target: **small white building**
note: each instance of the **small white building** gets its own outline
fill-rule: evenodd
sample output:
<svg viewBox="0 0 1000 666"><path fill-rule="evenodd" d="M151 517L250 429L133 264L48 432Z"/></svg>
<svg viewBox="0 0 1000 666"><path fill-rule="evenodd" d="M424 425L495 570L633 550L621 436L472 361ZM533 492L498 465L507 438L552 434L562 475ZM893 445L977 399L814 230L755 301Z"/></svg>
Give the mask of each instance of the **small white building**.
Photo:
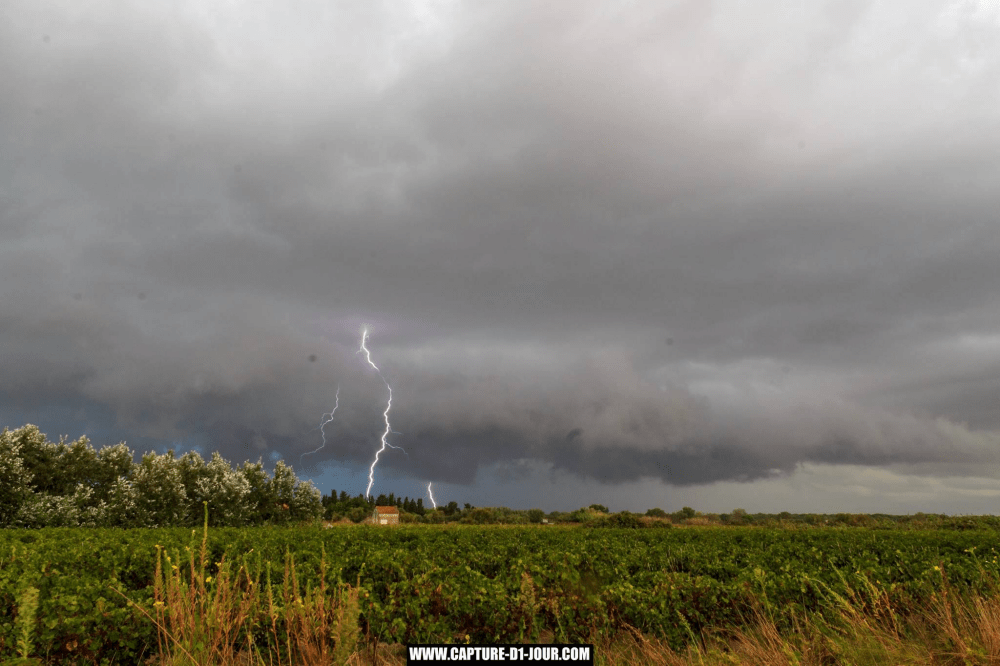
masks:
<svg viewBox="0 0 1000 666"><path fill-rule="evenodd" d="M371 523L383 525L394 525L399 524L399 509L395 506L377 506L371 517Z"/></svg>

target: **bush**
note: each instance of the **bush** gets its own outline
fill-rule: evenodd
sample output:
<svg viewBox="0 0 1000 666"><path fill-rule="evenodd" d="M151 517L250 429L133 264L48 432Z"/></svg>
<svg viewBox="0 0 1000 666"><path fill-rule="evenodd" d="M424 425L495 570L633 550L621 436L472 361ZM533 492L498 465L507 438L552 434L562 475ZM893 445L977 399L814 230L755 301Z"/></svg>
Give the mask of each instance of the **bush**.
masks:
<svg viewBox="0 0 1000 666"><path fill-rule="evenodd" d="M471 510L466 516L462 518L461 522L467 524L492 524L496 522L496 518L493 511L487 508L477 508Z"/></svg>
<svg viewBox="0 0 1000 666"><path fill-rule="evenodd" d="M32 493L28 500L21 505L13 522L14 526L30 528L57 527L70 527L79 525L79 510L73 496L52 496L41 493Z"/></svg>
<svg viewBox="0 0 1000 666"><path fill-rule="evenodd" d="M640 529L646 527L645 523L633 513L623 511L612 515L601 517L586 523L586 527Z"/></svg>
<svg viewBox="0 0 1000 666"><path fill-rule="evenodd" d="M564 519L569 522L588 523L598 518L597 515L588 509L582 508L567 514Z"/></svg>
<svg viewBox="0 0 1000 666"><path fill-rule="evenodd" d="M675 512L671 514L671 518L676 522L680 522L686 520L694 518L697 516L697 512L693 508L689 507L684 507L679 511Z"/></svg>

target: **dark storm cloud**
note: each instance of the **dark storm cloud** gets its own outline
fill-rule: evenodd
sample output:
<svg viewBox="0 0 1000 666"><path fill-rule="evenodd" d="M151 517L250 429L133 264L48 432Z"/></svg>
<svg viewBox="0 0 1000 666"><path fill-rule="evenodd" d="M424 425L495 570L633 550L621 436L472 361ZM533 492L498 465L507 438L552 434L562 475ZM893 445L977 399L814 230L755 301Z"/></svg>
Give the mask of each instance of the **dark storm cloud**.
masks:
<svg viewBox="0 0 1000 666"><path fill-rule="evenodd" d="M653 477L678 486L729 480L751 481L787 474L807 462L858 465L958 465L971 474L979 465L995 461L1000 439L996 433L976 432L941 419L900 414L802 389L763 397L750 390L710 400L682 389L663 390L636 375L625 356L603 352L583 362L536 364L501 357L494 362L507 370L503 376L477 381L455 375L433 379L434 367L448 366L448 359L437 359L419 374L419 393L409 393L407 369L396 393L400 406L394 413L411 451L421 451L405 462L406 467L452 482L470 482L478 468L508 460L545 460L554 468L609 483ZM454 367L478 365L476 360L453 351Z"/></svg>
<svg viewBox="0 0 1000 666"><path fill-rule="evenodd" d="M471 482L482 468L536 461L610 484L650 477L678 485L784 476L802 464L917 465L927 473L948 461L972 469L999 456L994 394L1000 362L997 210L1000 88L998 16L986 3L910 3L905 11L863 1L822 5L671 3L312 3L231 8L220 3L84 5L14 1L0 26L0 265L6 402L32 406L101 404L136 434L168 441L200 433L236 460L277 450L292 460L317 446L315 428L340 385L342 404L316 463L368 461L381 432L386 387L356 355L363 323L372 324L372 355L393 387L393 440L408 449L384 460L423 478Z"/></svg>

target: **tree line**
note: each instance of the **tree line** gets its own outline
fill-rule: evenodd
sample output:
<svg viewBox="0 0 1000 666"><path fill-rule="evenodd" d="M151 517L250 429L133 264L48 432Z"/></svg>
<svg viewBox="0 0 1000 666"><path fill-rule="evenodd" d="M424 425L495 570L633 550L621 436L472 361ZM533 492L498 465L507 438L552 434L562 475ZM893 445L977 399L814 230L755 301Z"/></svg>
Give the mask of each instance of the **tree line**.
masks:
<svg viewBox="0 0 1000 666"><path fill-rule="evenodd" d="M546 515L541 509L516 510L503 507L477 508L468 503L462 508L454 501L432 508L425 507L422 498L399 497L392 493L367 498L362 494L352 497L345 491L332 490L329 494L322 497L325 519L334 522L342 521L361 522L371 515L375 506L395 506L399 508L401 523L424 523L437 524L449 522L468 524L516 524L541 523Z"/></svg>
<svg viewBox="0 0 1000 666"><path fill-rule="evenodd" d="M59 526L154 527L189 526L201 524L205 502L208 506L209 523L214 526L235 526L288 523L319 519L323 515L322 494L308 481L299 481L290 466L279 460L270 475L261 462L246 461L235 468L216 451L208 461L193 450L178 457L172 449L164 454L148 452L135 463L133 451L123 443L96 450L85 436L73 442L52 442L34 425L29 424L12 431L6 428L0 433L0 527L55 527Z"/></svg>
<svg viewBox="0 0 1000 666"><path fill-rule="evenodd" d="M401 523L523 524L564 523L603 527L723 526L792 527L856 527L872 529L1000 529L1000 516L951 516L919 513L905 516L878 514L752 514L739 508L727 513L702 513L688 507L669 513L657 507L640 514L623 511L613 514L600 503L569 512L511 509L504 507L477 508L467 503L462 507L453 501L434 508L424 506L422 498L399 497L392 493L371 497L333 490L325 496L309 481L299 481L291 467L279 460L270 475L261 462L245 461L235 468L215 451L207 461L197 452L157 454L149 451L135 463L133 451L123 443L95 449L86 437L70 442L50 442L35 425L0 432L0 527L164 527L201 525L206 502L210 526L278 525L319 520L363 522L377 506L399 506Z"/></svg>

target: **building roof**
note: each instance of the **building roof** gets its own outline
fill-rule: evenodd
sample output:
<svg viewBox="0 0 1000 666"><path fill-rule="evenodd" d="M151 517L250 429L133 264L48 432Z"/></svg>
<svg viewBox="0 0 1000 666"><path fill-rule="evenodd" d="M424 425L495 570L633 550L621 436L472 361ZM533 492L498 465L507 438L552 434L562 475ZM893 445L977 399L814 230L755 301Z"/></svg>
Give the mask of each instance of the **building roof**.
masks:
<svg viewBox="0 0 1000 666"><path fill-rule="evenodd" d="M398 514L398 508L394 506L377 506L375 511L379 514Z"/></svg>

